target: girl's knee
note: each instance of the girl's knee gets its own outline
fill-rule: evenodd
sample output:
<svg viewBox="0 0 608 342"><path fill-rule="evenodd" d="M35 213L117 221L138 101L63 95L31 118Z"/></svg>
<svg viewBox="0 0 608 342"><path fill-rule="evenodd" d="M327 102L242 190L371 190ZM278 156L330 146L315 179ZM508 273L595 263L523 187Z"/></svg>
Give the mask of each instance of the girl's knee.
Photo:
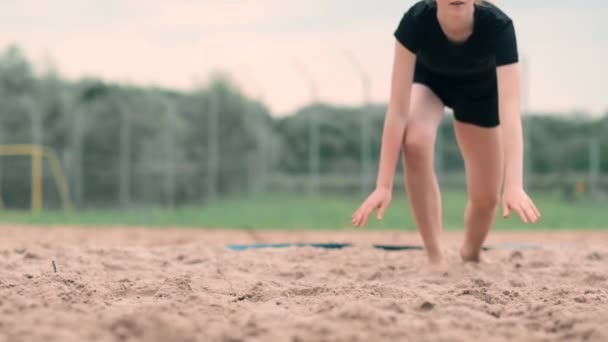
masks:
<svg viewBox="0 0 608 342"><path fill-rule="evenodd" d="M469 203L472 208L477 210L488 211L492 211L498 208L500 202L500 198L499 193L488 192L488 193L477 194L469 196Z"/></svg>
<svg viewBox="0 0 608 342"><path fill-rule="evenodd" d="M428 132L412 130L411 132L406 133L404 143L404 148L406 160L415 160L414 163L419 164L424 160L430 161L432 162L434 150L434 142L435 140L434 135Z"/></svg>

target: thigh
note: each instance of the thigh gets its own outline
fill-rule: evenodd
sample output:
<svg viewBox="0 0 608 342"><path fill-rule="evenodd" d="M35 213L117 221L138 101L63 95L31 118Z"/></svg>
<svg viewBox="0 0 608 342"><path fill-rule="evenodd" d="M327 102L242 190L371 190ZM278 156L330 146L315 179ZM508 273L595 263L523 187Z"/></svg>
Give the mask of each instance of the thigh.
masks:
<svg viewBox="0 0 608 342"><path fill-rule="evenodd" d="M437 130L444 116L444 105L442 101L432 89L427 85L419 83L413 83L411 91L410 108L406 122L405 136L406 142L408 139L417 141L430 139L434 141Z"/></svg>
<svg viewBox="0 0 608 342"><path fill-rule="evenodd" d="M498 127L487 128L473 124L455 121L454 125L456 136L465 164L469 197L473 199L490 200L496 199L499 196L503 172L503 153L501 131Z"/></svg>

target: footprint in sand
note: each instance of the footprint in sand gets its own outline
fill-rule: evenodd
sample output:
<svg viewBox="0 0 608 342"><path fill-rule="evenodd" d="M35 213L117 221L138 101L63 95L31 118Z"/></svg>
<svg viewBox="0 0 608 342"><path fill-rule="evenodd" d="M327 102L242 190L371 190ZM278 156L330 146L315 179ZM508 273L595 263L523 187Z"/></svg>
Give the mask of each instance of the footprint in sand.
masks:
<svg viewBox="0 0 608 342"><path fill-rule="evenodd" d="M536 260L538 261L533 261L529 263L529 266L532 268L547 268L553 265L551 264L553 263L546 261L540 261Z"/></svg>
<svg viewBox="0 0 608 342"><path fill-rule="evenodd" d="M511 252L508 258L509 262L512 262L522 260L524 257L523 253L520 251L514 251L512 252Z"/></svg>
<svg viewBox="0 0 608 342"><path fill-rule="evenodd" d="M479 278L474 278L476 279L472 279L472 283L477 287L481 287L483 288L488 287L492 285L492 282Z"/></svg>
<svg viewBox="0 0 608 342"><path fill-rule="evenodd" d="M520 287L525 287L526 285L523 281L517 280L510 280L509 283L510 286L515 287L522 288Z"/></svg>
<svg viewBox="0 0 608 342"><path fill-rule="evenodd" d="M430 311L434 309L436 305L428 301L426 301L422 303L419 308L422 311Z"/></svg>
<svg viewBox="0 0 608 342"><path fill-rule="evenodd" d="M597 285L604 282L608 279L608 277L604 275L596 273L591 273L584 279L584 283L588 285Z"/></svg>
<svg viewBox="0 0 608 342"><path fill-rule="evenodd" d="M400 305L394 302L391 302L383 307L384 310L390 311L394 313L401 314L405 313L405 312L401 307Z"/></svg>

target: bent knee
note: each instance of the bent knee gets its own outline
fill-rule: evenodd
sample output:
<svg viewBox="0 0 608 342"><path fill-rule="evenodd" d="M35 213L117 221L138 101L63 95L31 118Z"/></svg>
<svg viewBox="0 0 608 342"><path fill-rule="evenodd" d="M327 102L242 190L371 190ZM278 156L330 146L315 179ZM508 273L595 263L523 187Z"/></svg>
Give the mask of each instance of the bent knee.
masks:
<svg viewBox="0 0 608 342"><path fill-rule="evenodd" d="M498 208L500 201L500 197L498 193L487 192L489 193L474 194L469 197L469 204L473 209L485 211L492 211Z"/></svg>
<svg viewBox="0 0 608 342"><path fill-rule="evenodd" d="M432 159L434 150L434 146L435 138L433 134L428 132L412 130L411 132L406 132L404 143L404 149L406 154L406 158L427 159Z"/></svg>

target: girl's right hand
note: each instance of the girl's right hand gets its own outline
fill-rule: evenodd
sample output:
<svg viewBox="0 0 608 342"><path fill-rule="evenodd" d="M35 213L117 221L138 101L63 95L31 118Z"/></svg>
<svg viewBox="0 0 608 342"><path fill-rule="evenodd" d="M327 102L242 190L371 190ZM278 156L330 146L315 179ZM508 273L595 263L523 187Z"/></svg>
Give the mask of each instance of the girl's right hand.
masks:
<svg viewBox="0 0 608 342"><path fill-rule="evenodd" d="M369 217L375 210L378 210L378 214L377 216L378 220L382 220L386 211L390 204L392 198L392 194L390 190L381 188L377 188L366 200L353 215L352 222L355 227L362 227L367 225Z"/></svg>

